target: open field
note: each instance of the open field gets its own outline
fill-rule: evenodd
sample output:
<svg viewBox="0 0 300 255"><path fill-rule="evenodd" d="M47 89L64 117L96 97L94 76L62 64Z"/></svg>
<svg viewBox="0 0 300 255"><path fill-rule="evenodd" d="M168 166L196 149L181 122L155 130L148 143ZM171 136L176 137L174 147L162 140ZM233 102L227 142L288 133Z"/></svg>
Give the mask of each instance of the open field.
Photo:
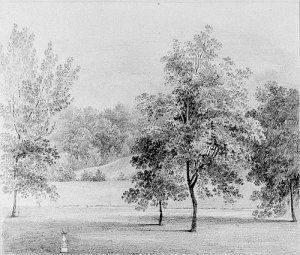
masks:
<svg viewBox="0 0 300 255"><path fill-rule="evenodd" d="M47 206L61 207L66 206L89 206L93 207L98 206L132 206L124 202L121 198L124 191L133 186L132 181L116 181L94 182L60 182L52 183L56 186L60 196L57 201L43 200L41 204L42 207ZM241 194L243 194L244 199L238 199L236 203L232 205L231 204L225 205L221 197L215 197L203 200L199 199L199 208L212 208L245 209L256 208L257 203L250 200L250 196L255 186L250 183L246 183L241 188ZM18 205L21 206L21 211L23 206L38 206L35 201L35 200L30 197L26 198L18 197ZM189 197L185 201L177 202L170 201L169 208L190 208L191 204ZM2 195L1 203L3 207L10 207L12 204L12 195Z"/></svg>
<svg viewBox="0 0 300 255"><path fill-rule="evenodd" d="M34 208L28 207L23 210L22 216L15 218L5 218L3 233L5 254L32 253L37 254L58 253L61 239L60 232L62 228L68 231L68 242L70 253L74 254L91 253L101 253L150 254L242 254L299 254L300 248L299 238L300 234L297 224L286 221L257 221L251 218L251 212L246 210L242 211L199 209L198 228L198 233L190 233L186 232L190 225L190 210L184 209L170 209L165 211L164 226L157 226L157 210L151 210L146 213L133 211L133 208L122 208L118 207L104 208L81 208L77 207L61 208L50 207Z"/></svg>
<svg viewBox="0 0 300 255"><path fill-rule="evenodd" d="M164 210L164 226L157 226L158 212L156 208L152 208L144 212L135 211L133 206L130 206L122 201L121 196L122 192L133 184L128 181L107 181L99 183L80 182L56 183L61 196L57 202L43 201L40 208L33 200L18 198L19 206L19 218L9 218L11 201L5 195L3 204L3 243L5 254L32 253L37 254L58 253L61 240L60 232L63 228L68 231L69 250L72 254L93 253L108 253L143 254L147 253L162 254L290 254L300 254L299 240L300 230L296 223L292 223L285 219L278 220L260 221L254 220L251 216L255 203L247 199L253 187L247 184L242 190L245 199L239 201L233 206L224 204L220 198L199 200L198 223L198 233L186 233L190 226L191 217L190 200L170 203L169 209Z"/></svg>

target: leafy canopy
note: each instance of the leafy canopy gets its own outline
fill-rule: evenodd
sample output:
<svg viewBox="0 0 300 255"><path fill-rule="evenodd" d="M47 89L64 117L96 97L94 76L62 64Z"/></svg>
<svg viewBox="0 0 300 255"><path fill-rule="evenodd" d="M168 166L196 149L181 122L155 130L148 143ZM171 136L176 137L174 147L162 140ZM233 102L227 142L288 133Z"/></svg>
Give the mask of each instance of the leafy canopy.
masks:
<svg viewBox="0 0 300 255"><path fill-rule="evenodd" d="M60 111L68 106L72 100L70 89L78 77L79 67L73 67L73 58L68 58L64 64L59 64L58 57L54 52L51 41L49 42L44 54L43 60L39 62L36 51L34 47L34 34L30 34L26 28L19 30L18 26L14 25L6 51L2 45L0 48L0 67L1 91L3 91L3 101L0 105L0 116L3 121L6 132L1 134L2 142L2 149L4 153L4 165L1 174L5 182L5 190L10 191L14 190L20 192L24 195L30 194L34 195L49 194L53 194L54 188L47 185L46 170L48 165L51 165L58 156L56 151L48 141L48 137L54 129L54 124L53 117Z"/></svg>
<svg viewBox="0 0 300 255"><path fill-rule="evenodd" d="M139 108L148 121L156 124L145 128L145 133L151 134L153 138L159 140L162 136L167 138L166 149L176 152L172 160L179 166L181 170L186 169L186 177L188 184L192 190L197 183L201 195L223 194L225 201L233 202L233 198L240 195L234 184L242 184L241 173L250 168L251 149L249 145L251 140L260 141L264 136L259 122L246 114L249 109L245 84L251 72L248 68L244 70L236 68L234 63L229 57L221 59L217 56L222 45L212 36L212 30L211 26L206 26L204 31L194 37L194 39L183 44L178 41L174 42L173 49L161 59L165 66L165 84L173 90L168 94L151 95L143 94L139 97Z"/></svg>
<svg viewBox="0 0 300 255"><path fill-rule="evenodd" d="M295 202L299 196L299 92L295 89L288 89L280 86L275 82L269 82L262 88L258 90L257 95L260 105L257 110L254 110L249 113L259 120L264 129L264 133L266 138L261 144L255 143L253 148L254 154L252 159L254 163L251 171L248 175L248 179L261 186L261 190L253 193L252 200L261 200L260 210L255 211L254 214L259 217L271 216L273 213L278 216L285 214L287 206L288 196L291 192L295 195ZM292 184L292 191L290 189Z"/></svg>
<svg viewBox="0 0 300 255"><path fill-rule="evenodd" d="M165 140L157 140L153 141L150 136L142 136L136 140L135 146L133 148L133 153L136 155L132 157L131 164L140 170L132 177L132 182L135 183L135 187L124 192L122 197L129 203L136 203L136 209L141 210L139 209L145 210L150 205L157 206L161 203L162 207L166 207L170 198L176 201L180 201L186 198L187 194L186 185L183 184L184 179L179 175L174 172L174 166L166 165L167 158L173 156L165 149Z"/></svg>

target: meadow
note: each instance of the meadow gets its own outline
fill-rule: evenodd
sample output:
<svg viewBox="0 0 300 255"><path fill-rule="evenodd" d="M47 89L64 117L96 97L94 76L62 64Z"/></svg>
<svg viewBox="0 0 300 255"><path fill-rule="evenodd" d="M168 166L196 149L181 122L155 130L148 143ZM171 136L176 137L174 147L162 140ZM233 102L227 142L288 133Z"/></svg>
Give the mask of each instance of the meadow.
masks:
<svg viewBox="0 0 300 255"><path fill-rule="evenodd" d="M300 249L299 242L300 230L297 223L289 222L289 218L265 220L254 220L251 214L256 204L248 199L253 188L251 184L244 185L242 192L245 197L233 205L225 205L220 198L199 200L198 223L197 233L188 233L191 219L191 206L189 198L183 202L172 202L164 212L163 226L158 226L158 208L151 208L144 212L135 210L134 206L126 204L121 198L122 192L133 184L129 181L106 181L101 183L91 182L78 182L56 183L60 197L56 202L45 200L39 205L33 200L19 198L18 217L10 218L10 200L8 196L3 197L2 220L2 241L4 254L55 254L59 253L62 229L68 232L67 237L70 254L106 254L110 253L125 254L299 254Z"/></svg>

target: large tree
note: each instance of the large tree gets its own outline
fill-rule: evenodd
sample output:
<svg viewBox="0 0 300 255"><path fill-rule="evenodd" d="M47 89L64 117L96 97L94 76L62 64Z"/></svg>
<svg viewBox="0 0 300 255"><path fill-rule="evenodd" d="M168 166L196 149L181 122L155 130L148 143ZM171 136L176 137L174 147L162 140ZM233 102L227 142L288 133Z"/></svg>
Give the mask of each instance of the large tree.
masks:
<svg viewBox="0 0 300 255"><path fill-rule="evenodd" d="M145 115L152 119L162 119L163 125L159 125L155 128L151 127L152 133L163 133L168 139L167 149L177 151L173 159L185 174L192 202L193 210L192 224L190 231L195 233L197 224L197 201L194 188L197 184L200 193L209 196L214 194L223 195L226 202L233 202L235 197L240 197L238 185L242 183L241 172L248 168L251 151L248 145L250 140L260 140L263 136L259 122L245 115L248 110L247 99L247 92L245 88L245 84L251 72L247 69L243 70L237 68L230 58L219 59L217 54L222 45L212 36L212 30L211 26L206 26L204 31L194 36L193 40L182 44L178 41L174 42L173 49L161 59L165 66L165 84L171 87L171 93L167 95L160 94L157 96L144 94L140 96L140 107Z"/></svg>
<svg viewBox="0 0 300 255"><path fill-rule="evenodd" d="M25 196L29 194L36 196L41 196L46 194L53 195L55 189L47 184L46 171L47 165L52 164L57 157L57 152L51 145L47 139L54 128L53 117L60 111L68 106L72 99L70 92L72 86L78 77L79 67L73 67L73 58L68 58L64 64L58 64L58 56L54 53L51 41L45 51L43 60L39 62L36 51L34 47L34 34L29 33L27 28L19 29L17 25L14 25L6 51L1 45L0 51L1 85L1 89L4 93L4 99L1 105L1 114L6 132L1 134L3 143L2 149L6 155L5 160L6 165L1 174L5 183L5 190L14 193L12 216L16 216L16 201L18 192Z"/></svg>
<svg viewBox="0 0 300 255"><path fill-rule="evenodd" d="M163 213L163 208L167 207L169 198L175 201L180 201L185 199L187 195L186 185L184 183L184 179L174 171L174 165L168 164L173 155L165 147L167 142L163 139L157 140L158 139L152 140L151 135L144 135L136 140L135 146L133 148L133 153L136 155L132 157L131 162L139 171L133 176L132 181L136 186L124 192L122 198L129 203L136 203L136 210L145 210L150 205L155 206L159 206L159 211L160 213L158 225L162 225Z"/></svg>
<svg viewBox="0 0 300 255"><path fill-rule="evenodd" d="M275 82L270 82L257 91L257 98L260 104L257 110L250 111L252 116L259 120L264 130L266 139L260 144L254 143L253 167L251 171L248 175L249 180L254 181L256 185L262 186L260 190L253 193L252 200L262 200L258 210L254 211L254 215L258 217L268 217L274 214L280 216L285 214L288 203L290 205L292 221L297 221L295 211L295 203L299 197L299 130L299 92L295 89L288 89L280 86Z"/></svg>

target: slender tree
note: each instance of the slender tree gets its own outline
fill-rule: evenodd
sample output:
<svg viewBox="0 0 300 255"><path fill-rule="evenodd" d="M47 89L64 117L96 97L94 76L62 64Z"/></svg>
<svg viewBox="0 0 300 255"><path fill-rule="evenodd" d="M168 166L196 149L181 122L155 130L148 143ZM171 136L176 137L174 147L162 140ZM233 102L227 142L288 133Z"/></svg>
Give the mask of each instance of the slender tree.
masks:
<svg viewBox="0 0 300 255"><path fill-rule="evenodd" d="M292 221L297 221L295 211L295 203L299 197L299 107L299 92L295 89L287 89L278 85L276 82L270 82L257 92L257 100L261 103L257 110L252 110L251 115L259 120L264 129L266 139L260 144L254 143L253 168L248 175L248 179L254 181L255 184L261 186L260 191L255 191L252 196L252 200L262 200L258 210L254 211L254 215L258 217L269 217L275 214L275 216L281 216L285 214L287 210L287 205L290 204Z"/></svg>
<svg viewBox="0 0 300 255"><path fill-rule="evenodd" d="M1 45L0 51L1 85L1 89L5 94L5 98L1 104L1 116L4 121L4 128L8 131L2 134L3 140L3 149L6 154L6 167L2 172L6 190L14 193L14 198L12 216L16 216L16 200L18 192L25 196L28 194L50 194L55 190L47 185L47 180L45 176L47 165L51 164L57 157L56 151L52 148L47 138L53 130L54 126L52 118L57 113L68 106L72 99L70 94L70 90L73 84L78 78L79 67L73 68L73 59L69 58L64 64L58 64L58 56L54 53L51 41L44 53L44 59L39 63L34 45L34 35L29 33L26 27L20 30L14 25L6 52Z"/></svg>
<svg viewBox="0 0 300 255"><path fill-rule="evenodd" d="M251 151L249 147L249 140L260 140L263 136L259 122L245 114L249 109L247 103L247 93L245 89L245 83L251 73L249 69L242 70L237 68L230 58L221 59L217 58L221 44L212 35L212 30L211 26L206 26L204 31L194 37L194 39L183 44L177 41L174 42L173 49L161 59L165 66L165 82L173 91L167 95L160 94L156 96L144 94L139 97L139 105L144 115L156 120L157 124L161 118L164 124L148 130L154 133L164 133L168 140L167 148L176 152L173 160L184 170L193 207L193 217L190 231L195 233L197 224L197 201L194 188L197 184L200 193L209 196L213 194L222 195L226 202L234 202L234 197L240 197L239 190L237 185L242 184L241 172L248 168Z"/></svg>

